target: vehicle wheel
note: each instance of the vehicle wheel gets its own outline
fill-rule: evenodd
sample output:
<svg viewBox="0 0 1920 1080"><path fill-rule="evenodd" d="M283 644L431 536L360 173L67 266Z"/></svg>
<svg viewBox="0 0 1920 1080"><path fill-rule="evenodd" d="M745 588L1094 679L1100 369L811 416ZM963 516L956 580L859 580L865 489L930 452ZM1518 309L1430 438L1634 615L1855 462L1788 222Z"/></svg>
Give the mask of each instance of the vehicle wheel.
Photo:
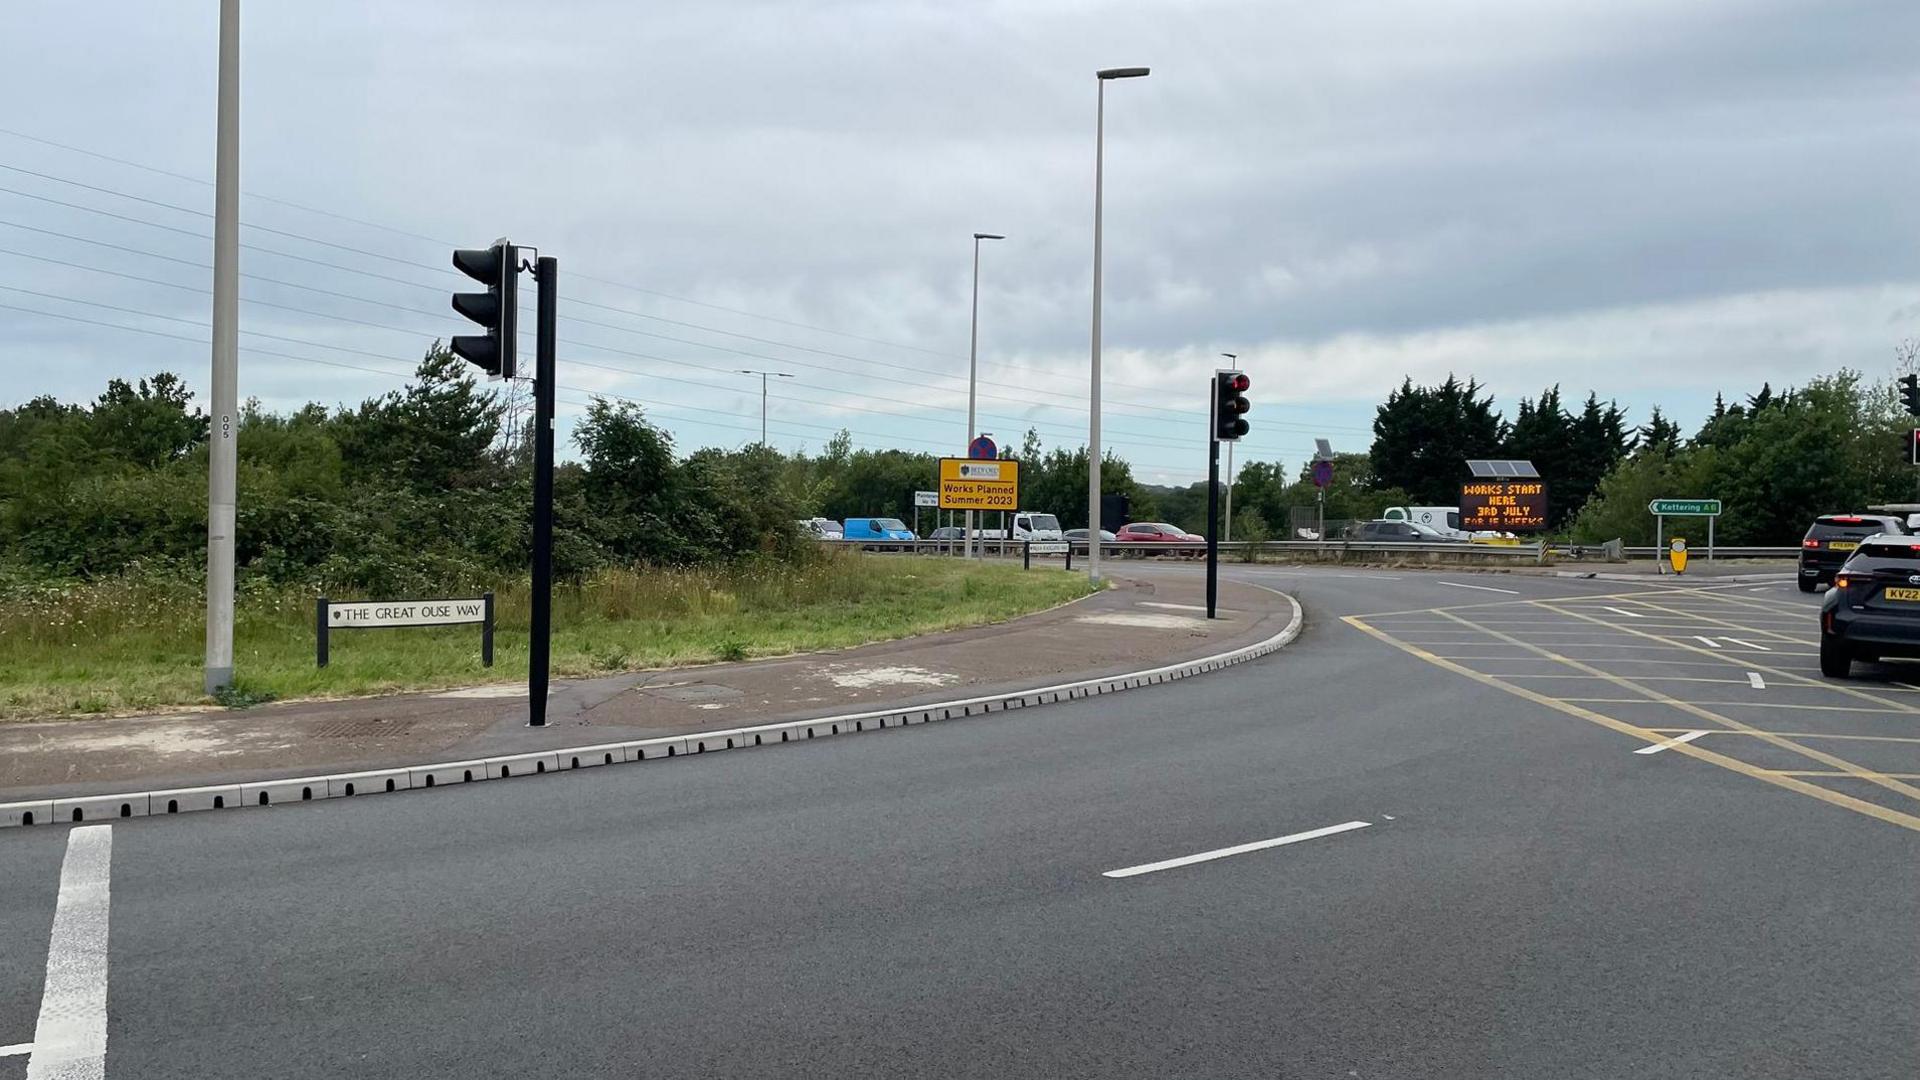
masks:
<svg viewBox="0 0 1920 1080"><path fill-rule="evenodd" d="M1804 593L1813 593L1817 585L1817 580L1803 577L1798 580L1799 589Z"/></svg>
<svg viewBox="0 0 1920 1080"><path fill-rule="evenodd" d="M1833 678L1846 678L1851 675L1852 658L1845 644L1839 639L1831 635L1822 635L1820 643L1819 663L1822 675Z"/></svg>

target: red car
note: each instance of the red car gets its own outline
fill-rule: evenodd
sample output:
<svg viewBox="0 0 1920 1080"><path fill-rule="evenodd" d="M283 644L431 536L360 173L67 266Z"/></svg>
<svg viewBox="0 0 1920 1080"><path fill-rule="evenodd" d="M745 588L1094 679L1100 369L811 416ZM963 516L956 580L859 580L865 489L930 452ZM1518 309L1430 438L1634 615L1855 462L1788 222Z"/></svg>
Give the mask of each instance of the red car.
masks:
<svg viewBox="0 0 1920 1080"><path fill-rule="evenodd" d="M1142 522L1128 524L1117 530L1116 537L1118 542L1161 543L1195 545L1204 543L1204 538L1184 531L1170 524ZM1193 554L1198 548L1188 548L1175 554ZM1128 554L1143 557L1150 552L1137 550Z"/></svg>

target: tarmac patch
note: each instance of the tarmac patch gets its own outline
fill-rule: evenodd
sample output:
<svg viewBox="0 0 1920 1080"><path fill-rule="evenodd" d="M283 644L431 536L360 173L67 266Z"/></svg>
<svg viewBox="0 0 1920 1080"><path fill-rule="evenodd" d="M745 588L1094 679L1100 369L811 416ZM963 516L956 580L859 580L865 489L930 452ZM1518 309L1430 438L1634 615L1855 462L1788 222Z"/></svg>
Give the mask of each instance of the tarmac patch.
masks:
<svg viewBox="0 0 1920 1080"><path fill-rule="evenodd" d="M1102 612L1084 615L1074 621L1085 623L1139 628L1176 630L1187 629L1205 629L1208 625L1205 619L1179 615L1139 612L1119 611L1115 612Z"/></svg>
<svg viewBox="0 0 1920 1080"><path fill-rule="evenodd" d="M486 699L524 697L530 691L527 683L507 683L477 686L438 693L434 697L444 699Z"/></svg>
<svg viewBox="0 0 1920 1080"><path fill-rule="evenodd" d="M945 686L959 681L960 676L912 666L888 666L847 669L836 667L823 672L823 676L839 687L861 689L885 686Z"/></svg>

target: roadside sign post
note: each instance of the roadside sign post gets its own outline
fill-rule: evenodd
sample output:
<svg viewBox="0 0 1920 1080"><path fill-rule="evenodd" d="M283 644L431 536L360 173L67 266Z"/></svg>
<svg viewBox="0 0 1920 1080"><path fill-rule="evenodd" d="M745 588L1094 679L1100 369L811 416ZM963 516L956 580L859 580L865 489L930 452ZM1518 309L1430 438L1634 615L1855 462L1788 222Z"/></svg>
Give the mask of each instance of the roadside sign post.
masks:
<svg viewBox="0 0 1920 1080"><path fill-rule="evenodd" d="M482 666L491 667L494 659L495 593L488 592L479 597L401 601L333 601L326 597L318 597L316 604L316 667L328 667L330 660L330 636L333 631L472 624L482 624Z"/></svg>
<svg viewBox="0 0 1920 1080"><path fill-rule="evenodd" d="M997 446L989 435L982 433L973 438L967 447L967 458L977 460L987 460L997 458ZM968 509L965 515L963 543L964 558L975 558L980 548L975 538L976 515L974 510Z"/></svg>
<svg viewBox="0 0 1920 1080"><path fill-rule="evenodd" d="M968 511L967 548L974 548L971 521L974 511L1017 511L1019 495L1019 461L1012 459L940 458L937 503L939 509ZM1002 542L999 548L1004 555L1006 545Z"/></svg>
<svg viewBox="0 0 1920 1080"><path fill-rule="evenodd" d="M936 522L938 522L938 493L934 491L914 491L914 532L917 538L920 534L920 510L924 507L936 508Z"/></svg>
<svg viewBox="0 0 1920 1080"><path fill-rule="evenodd" d="M1669 516L1680 517L1703 517L1707 519L1707 562L1713 562L1715 520L1724 508L1720 499L1654 499L1649 502L1648 511L1656 517L1655 559L1658 563L1661 550L1668 550L1664 537L1664 519ZM1684 543L1675 538L1682 545L1678 550L1682 553L1677 566L1669 559L1675 573L1680 573L1686 561Z"/></svg>

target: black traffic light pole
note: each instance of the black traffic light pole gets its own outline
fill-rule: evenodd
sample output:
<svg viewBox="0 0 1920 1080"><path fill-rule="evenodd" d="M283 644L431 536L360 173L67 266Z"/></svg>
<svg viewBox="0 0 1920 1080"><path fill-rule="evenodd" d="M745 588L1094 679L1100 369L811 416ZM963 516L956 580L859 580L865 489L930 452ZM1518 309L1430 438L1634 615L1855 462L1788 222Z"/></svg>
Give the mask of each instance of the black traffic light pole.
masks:
<svg viewBox="0 0 1920 1080"><path fill-rule="evenodd" d="M538 286L534 418L535 427L532 530L532 585L529 654L529 726L545 726L549 679L552 562L555 379L555 352L557 309L557 258L539 257L534 271Z"/></svg>
<svg viewBox="0 0 1920 1080"><path fill-rule="evenodd" d="M1219 533L1219 440L1209 433L1209 471L1207 517L1206 618L1216 619L1218 537Z"/></svg>

